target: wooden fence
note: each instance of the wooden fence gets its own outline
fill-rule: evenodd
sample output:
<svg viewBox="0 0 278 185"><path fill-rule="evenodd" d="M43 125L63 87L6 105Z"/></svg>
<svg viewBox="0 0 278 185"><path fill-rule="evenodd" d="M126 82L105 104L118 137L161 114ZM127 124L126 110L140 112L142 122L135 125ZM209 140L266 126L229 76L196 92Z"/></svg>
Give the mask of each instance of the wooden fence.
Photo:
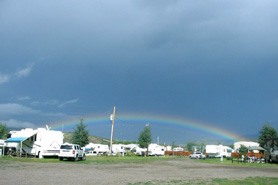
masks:
<svg viewBox="0 0 278 185"><path fill-rule="evenodd" d="M263 158L264 156L264 154L262 153L254 153L248 152L250 153L244 154L244 157L252 157ZM240 158L243 156L241 154L237 153L232 153L231 157L234 158Z"/></svg>
<svg viewBox="0 0 278 185"><path fill-rule="evenodd" d="M172 155L177 156L190 156L188 155L192 154L192 152L180 151L165 151L165 155L172 156Z"/></svg>

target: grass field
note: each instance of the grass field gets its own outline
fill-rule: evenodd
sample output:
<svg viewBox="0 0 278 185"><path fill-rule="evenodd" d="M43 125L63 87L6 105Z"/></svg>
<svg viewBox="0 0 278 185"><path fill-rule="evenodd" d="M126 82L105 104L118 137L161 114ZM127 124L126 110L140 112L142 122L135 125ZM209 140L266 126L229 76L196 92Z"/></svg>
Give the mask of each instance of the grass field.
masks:
<svg viewBox="0 0 278 185"><path fill-rule="evenodd" d="M154 185L158 184L165 185L186 185L197 184L216 185L266 185L264 184L278 185L278 178L264 177L249 177L242 180L221 179L203 179L185 180L181 180L161 181L155 181L132 183L134 184L129 183L129 185Z"/></svg>
<svg viewBox="0 0 278 185"><path fill-rule="evenodd" d="M175 158L167 156L163 157L151 157L131 156L124 156L126 157L118 156L87 156L85 161L77 161L77 162L65 160L61 161L60 162L58 158L46 158L42 159L34 158L27 158L21 157L23 158L13 157L0 157L0 163L11 161L26 162L33 162L50 163L54 163L69 162L79 164L107 164L126 163L132 163L137 164L148 163L152 162L166 160L175 159Z"/></svg>
<svg viewBox="0 0 278 185"><path fill-rule="evenodd" d="M158 161L169 160L173 159L178 160L185 160L190 158L188 157L175 156L153 157L129 156L123 156L125 157L119 156L87 156L87 159L84 161L79 161L74 163L81 164L106 164L127 163L133 163L137 164L144 163L148 163ZM200 159L199 160L195 159L191 159L192 161L197 162L215 164L233 165L238 166L244 166L263 167L278 167L278 164L260 163L246 163L236 162L232 163L232 161L225 158L224 158L222 163L219 158L208 158L204 160ZM6 161L32 162L51 163L70 162L74 162L66 160L60 162L58 158L46 158L42 159L34 158L26 158L10 157L4 156L6 157L0 157L0 163Z"/></svg>

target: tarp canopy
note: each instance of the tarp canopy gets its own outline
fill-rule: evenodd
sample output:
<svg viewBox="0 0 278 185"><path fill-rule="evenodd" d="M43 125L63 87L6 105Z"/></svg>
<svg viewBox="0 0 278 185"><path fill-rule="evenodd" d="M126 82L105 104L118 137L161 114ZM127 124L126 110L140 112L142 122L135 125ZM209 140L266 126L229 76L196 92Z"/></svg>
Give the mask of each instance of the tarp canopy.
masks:
<svg viewBox="0 0 278 185"><path fill-rule="evenodd" d="M259 146L251 146L253 147L249 147L248 150L259 150L264 151L265 149Z"/></svg>
<svg viewBox="0 0 278 185"><path fill-rule="evenodd" d="M10 143L12 142L15 143L13 142L19 143L29 138L30 137L13 137L8 139L4 142L6 143Z"/></svg>

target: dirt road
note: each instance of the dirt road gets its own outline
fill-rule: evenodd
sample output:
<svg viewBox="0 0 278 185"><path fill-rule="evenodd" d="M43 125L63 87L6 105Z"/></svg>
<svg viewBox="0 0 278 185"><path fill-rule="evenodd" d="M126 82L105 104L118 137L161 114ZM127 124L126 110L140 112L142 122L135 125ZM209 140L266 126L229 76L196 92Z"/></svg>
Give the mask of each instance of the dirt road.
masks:
<svg viewBox="0 0 278 185"><path fill-rule="evenodd" d="M165 160L153 162L150 164L98 164L80 164L72 162L53 163L5 162L1 163L0 172L0 176L1 184L24 184L28 185L37 184L70 184L124 184L140 182L154 181L163 180L161 181L178 180L203 179L218 178L243 179L243 178L260 176L265 177L278 177L278 168L266 167L250 167L201 163L188 159L182 160L176 159L178 160Z"/></svg>

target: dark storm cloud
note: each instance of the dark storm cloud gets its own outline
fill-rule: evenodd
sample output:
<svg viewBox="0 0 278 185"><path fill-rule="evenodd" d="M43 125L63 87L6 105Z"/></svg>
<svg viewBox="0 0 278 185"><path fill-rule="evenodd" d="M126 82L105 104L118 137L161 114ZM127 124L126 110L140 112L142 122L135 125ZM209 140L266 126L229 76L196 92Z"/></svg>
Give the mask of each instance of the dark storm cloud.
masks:
<svg viewBox="0 0 278 185"><path fill-rule="evenodd" d="M56 112L61 114L78 116L93 112L106 110L116 104L123 111L136 111L164 113L195 119L215 124L222 128L232 129L237 126L249 127L254 124L252 132L256 132L263 122L269 120L278 121L276 102L278 89L276 83L278 27L276 23L278 16L276 9L278 1L205 1L136 1L25 1L1 1L0 6L0 61L0 84L2 105L18 103L18 106L27 107L32 105L42 112ZM34 66L26 78L11 80L9 75L31 64ZM23 102L6 101L11 97L31 97ZM44 106L43 102L50 102L55 100L55 104ZM75 102L66 105L58 107L63 102ZM28 123L33 122L28 118Z"/></svg>

